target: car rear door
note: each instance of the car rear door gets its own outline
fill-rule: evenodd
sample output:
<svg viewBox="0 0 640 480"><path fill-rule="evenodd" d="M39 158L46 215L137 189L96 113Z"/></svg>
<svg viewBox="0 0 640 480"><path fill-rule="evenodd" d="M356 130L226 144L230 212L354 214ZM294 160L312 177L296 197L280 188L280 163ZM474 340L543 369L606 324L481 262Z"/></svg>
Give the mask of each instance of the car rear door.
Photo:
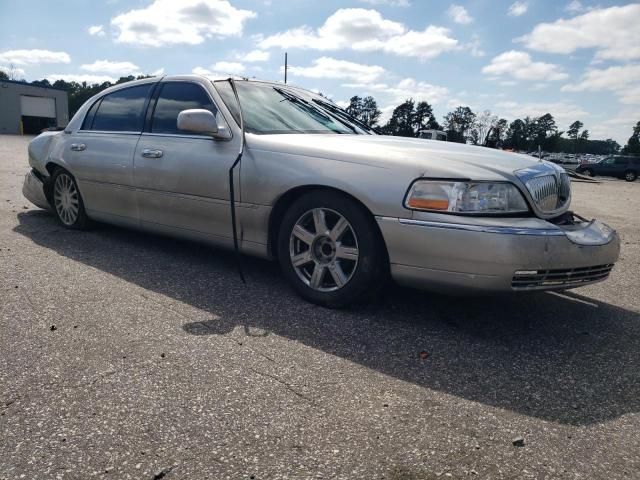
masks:
<svg viewBox="0 0 640 480"><path fill-rule="evenodd" d="M93 218L116 222L137 223L136 199L133 178L133 159L135 150L144 122L144 114L155 83L144 84L118 90L99 99L90 107L80 129L71 135L65 146L69 151L65 153L65 157L78 183L88 214Z"/></svg>
<svg viewBox="0 0 640 480"><path fill-rule="evenodd" d="M177 117L180 111L197 108L209 110L217 116L219 125L227 125L208 91L199 82L187 81L165 81L160 84L149 108L147 123L138 143L134 158L134 177L141 223L149 227L169 227L185 234L193 233L206 235L211 241L226 244L231 236L228 172L237 155L239 139L218 140L208 136L177 130Z"/></svg>

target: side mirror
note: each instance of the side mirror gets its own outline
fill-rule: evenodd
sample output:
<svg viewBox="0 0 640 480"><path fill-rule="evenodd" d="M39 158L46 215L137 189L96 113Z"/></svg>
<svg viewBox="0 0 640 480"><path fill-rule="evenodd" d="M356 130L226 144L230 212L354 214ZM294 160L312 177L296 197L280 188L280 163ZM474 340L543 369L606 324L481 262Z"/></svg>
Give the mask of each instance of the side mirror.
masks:
<svg viewBox="0 0 640 480"><path fill-rule="evenodd" d="M180 112L177 118L177 128L180 130L210 135L215 138L225 139L229 138L226 128L218 126L215 116L209 110L203 109L188 109Z"/></svg>

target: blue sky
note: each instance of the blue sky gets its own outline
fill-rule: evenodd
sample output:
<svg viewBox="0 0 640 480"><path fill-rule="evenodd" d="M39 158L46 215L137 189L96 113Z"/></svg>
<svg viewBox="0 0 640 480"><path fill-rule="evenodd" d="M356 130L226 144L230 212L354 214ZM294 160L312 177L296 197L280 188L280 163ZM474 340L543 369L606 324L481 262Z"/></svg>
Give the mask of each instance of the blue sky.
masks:
<svg viewBox="0 0 640 480"><path fill-rule="evenodd" d="M131 73L233 73L280 81L285 50L289 53L290 82L319 91L342 103L354 95L373 94L386 116L406 97L433 103L438 119L458 105L470 105L474 111L490 110L509 119L552 112L563 131L573 120L581 120L594 138L611 137L624 144L640 116L640 3L607 1L571 0L477 0L452 2L429 0L353 0L349 1L257 0L125 0L44 2L0 0L0 69L14 67L14 73L31 81L39 78L100 81Z"/></svg>

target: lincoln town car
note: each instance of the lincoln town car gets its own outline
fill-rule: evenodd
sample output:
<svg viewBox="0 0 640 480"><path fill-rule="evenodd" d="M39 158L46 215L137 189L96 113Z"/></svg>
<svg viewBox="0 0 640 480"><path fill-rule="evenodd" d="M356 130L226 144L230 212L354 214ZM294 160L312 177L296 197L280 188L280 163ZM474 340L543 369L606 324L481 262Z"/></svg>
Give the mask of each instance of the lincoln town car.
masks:
<svg viewBox="0 0 640 480"><path fill-rule="evenodd" d="M29 142L30 171L25 178L23 193L34 205L50 210L64 228L85 229L93 222L103 222L198 241L235 252L241 274L245 254L277 260L287 281L299 295L311 302L336 308L367 298L390 278L403 285L452 293L521 292L570 289L606 279L619 255L619 238L614 230L598 220L584 218L571 210L571 180L561 167L532 157L483 147L433 140L380 135L323 96L286 84L236 78L211 78L189 75L150 78L114 86L89 99L78 111L63 131L44 133Z"/></svg>

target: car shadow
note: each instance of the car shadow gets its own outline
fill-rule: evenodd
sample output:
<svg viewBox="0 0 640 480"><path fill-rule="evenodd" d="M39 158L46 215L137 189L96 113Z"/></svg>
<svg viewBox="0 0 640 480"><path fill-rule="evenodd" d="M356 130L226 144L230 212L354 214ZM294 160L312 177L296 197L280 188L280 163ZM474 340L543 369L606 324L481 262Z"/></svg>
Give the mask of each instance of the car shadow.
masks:
<svg viewBox="0 0 640 480"><path fill-rule="evenodd" d="M190 318L182 326L186 335L226 335L240 327L244 335L279 335L413 384L518 413L564 424L583 425L598 423L640 411L640 314L569 292L561 294L540 293L516 296L469 298L453 298L391 286L377 301L343 311L327 310L300 300L288 289L275 263L244 257L248 285L240 283L232 255L210 247L103 225L88 232L67 231L58 226L51 215L39 210L20 213L15 231L47 249L212 314L209 318Z"/></svg>

